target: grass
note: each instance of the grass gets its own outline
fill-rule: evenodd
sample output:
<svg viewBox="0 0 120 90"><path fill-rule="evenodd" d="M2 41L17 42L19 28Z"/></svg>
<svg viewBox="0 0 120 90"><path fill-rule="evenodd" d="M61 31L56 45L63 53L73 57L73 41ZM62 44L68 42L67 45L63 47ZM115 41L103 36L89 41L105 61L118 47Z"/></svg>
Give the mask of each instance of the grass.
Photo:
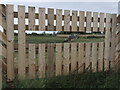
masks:
<svg viewBox="0 0 120 90"><path fill-rule="evenodd" d="M42 36L38 35L26 35L26 42L29 43L63 43L65 38L63 37L58 37L54 35L53 36L51 35ZM93 37L95 38L91 37L87 38L89 37L81 37L76 40L72 41L73 42L100 42L104 41L104 38L97 38ZM19 36L15 35L15 43L19 42L18 41L18 37Z"/></svg>
<svg viewBox="0 0 120 90"><path fill-rule="evenodd" d="M61 75L63 76L59 76L50 78L39 79L37 78L33 80L30 80L26 78L26 79L22 81L18 81L16 80L12 83L14 88L120 88L120 72L118 71L103 71L101 72L96 72L94 73L88 72L80 74L72 74L65 76ZM6 87L10 87L8 86L6 85Z"/></svg>

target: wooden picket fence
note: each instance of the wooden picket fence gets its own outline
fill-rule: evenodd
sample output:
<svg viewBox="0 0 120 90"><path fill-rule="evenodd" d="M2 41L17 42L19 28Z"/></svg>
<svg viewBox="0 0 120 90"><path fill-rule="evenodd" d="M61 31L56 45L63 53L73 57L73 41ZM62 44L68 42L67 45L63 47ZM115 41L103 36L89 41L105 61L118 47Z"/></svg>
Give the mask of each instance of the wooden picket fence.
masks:
<svg viewBox="0 0 120 90"><path fill-rule="evenodd" d="M18 73L19 78L24 78L27 74L30 79L32 79L37 77L41 78L45 77L49 77L61 75L66 75L70 73L75 73L79 72L91 71L95 72L98 71L109 70L111 66L112 62L109 61L111 60L104 60L105 56L105 47L104 42L95 42L93 43L56 43L40 44L29 44L28 47L29 48L26 54L25 53L25 57L28 56L28 58L27 58L21 62L19 60L15 60L14 65L17 64L16 71L16 73ZM38 45L38 49L36 46ZM22 58L24 57L19 57ZM18 66L18 71L17 69Z"/></svg>
<svg viewBox="0 0 120 90"><path fill-rule="evenodd" d="M57 76L59 75L80 72L84 72L88 70L90 70L94 72L104 70L108 70L114 66L115 52L116 35L117 19L117 15L115 14L91 12L77 11L73 10L71 15L69 10L64 10L64 14L62 13L63 9L56 9L56 15L54 9L50 8L47 9L43 8L39 8L39 13L35 13L35 7L28 7L28 12L25 12L25 6L18 6L18 11L14 11L14 6L12 5L5 5L7 6L1 5L4 6L0 10L2 15L1 19L3 23L3 24L0 25L3 27L4 31L5 32L3 32L6 37L6 51L4 55L6 55L7 80L9 81L14 80L16 74L18 74L18 79L23 79L28 75L29 78L32 79L37 77L41 78L46 77ZM25 30L36 31L55 31L76 32L104 32L105 34L105 40L104 42L84 43L50 43L46 45L47 44L38 44L38 51L36 51L36 44L28 44L28 62L25 61L27 61L26 54L26 39ZM15 60L14 56L15 52L14 47L14 30L18 30L18 60ZM18 24L14 24L14 19L18 19ZM35 19L39 20L39 25L34 24L36 23ZM36 63L36 55L38 55L38 60ZM28 20L28 26L25 21L27 18ZM46 10L48 11L46 14ZM17 67L14 66L17 65Z"/></svg>

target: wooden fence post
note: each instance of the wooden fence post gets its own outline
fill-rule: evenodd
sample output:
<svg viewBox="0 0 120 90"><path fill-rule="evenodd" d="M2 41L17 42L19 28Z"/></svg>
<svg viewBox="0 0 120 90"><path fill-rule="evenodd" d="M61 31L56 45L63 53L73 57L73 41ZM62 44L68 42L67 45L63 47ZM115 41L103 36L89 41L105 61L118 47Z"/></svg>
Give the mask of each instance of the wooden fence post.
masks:
<svg viewBox="0 0 120 90"><path fill-rule="evenodd" d="M15 76L14 75L14 25L13 10L13 5L6 5L6 19L7 23L6 21L7 25L7 80L9 81L13 80Z"/></svg>
<svg viewBox="0 0 120 90"><path fill-rule="evenodd" d="M105 36L105 51L104 55L105 53L104 58L104 68L105 72L107 70L109 70L109 66L110 56L110 44L111 36L110 38L111 34L110 29L110 24L111 14L107 13L106 16L106 25L105 29L106 27Z"/></svg>
<svg viewBox="0 0 120 90"><path fill-rule="evenodd" d="M18 78L20 79L24 79L25 77L25 63L26 57L25 59L26 55L25 48L26 50L25 46L26 42L25 41L25 6L18 6Z"/></svg>
<svg viewBox="0 0 120 90"><path fill-rule="evenodd" d="M111 62L110 67L113 68L114 66L115 52L115 37L116 31L117 27L116 29L117 21L117 15L116 14L112 14L111 19L112 17L112 24L111 37L111 56L110 54L111 58Z"/></svg>

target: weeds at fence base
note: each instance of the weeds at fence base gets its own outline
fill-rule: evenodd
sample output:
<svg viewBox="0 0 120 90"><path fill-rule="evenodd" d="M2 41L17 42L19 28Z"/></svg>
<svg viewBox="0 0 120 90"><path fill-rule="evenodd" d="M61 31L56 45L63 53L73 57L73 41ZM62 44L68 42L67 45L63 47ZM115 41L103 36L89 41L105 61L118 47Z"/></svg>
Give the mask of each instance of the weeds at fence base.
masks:
<svg viewBox="0 0 120 90"><path fill-rule="evenodd" d="M15 80L10 84L11 83L4 85L4 84L3 82L3 87L6 88L6 87L13 88L13 87L16 88L120 88L120 70L116 71L109 70L111 71L93 72L95 73L89 72L87 72L79 74L72 74L65 76L66 75L54 77L41 79L35 78L37 79L29 80L27 77L26 79L21 81ZM10 85L12 86L9 86Z"/></svg>

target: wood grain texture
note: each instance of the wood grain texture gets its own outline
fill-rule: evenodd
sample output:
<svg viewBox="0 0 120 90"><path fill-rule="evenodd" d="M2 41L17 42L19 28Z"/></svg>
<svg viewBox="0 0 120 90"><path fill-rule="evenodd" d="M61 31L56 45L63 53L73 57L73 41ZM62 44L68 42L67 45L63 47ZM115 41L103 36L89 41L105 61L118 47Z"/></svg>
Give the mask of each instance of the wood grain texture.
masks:
<svg viewBox="0 0 120 90"><path fill-rule="evenodd" d="M86 31L91 32L91 17L92 13L90 12L86 12Z"/></svg>
<svg viewBox="0 0 120 90"><path fill-rule="evenodd" d="M85 12L84 11L80 11L79 14L79 31L81 32L85 32L84 24L85 20Z"/></svg>
<svg viewBox="0 0 120 90"><path fill-rule="evenodd" d="M13 80L15 76L14 73L14 30L13 32L14 27L12 26L14 26L13 11L13 5L6 5L6 15L7 29L7 80L9 81Z"/></svg>
<svg viewBox="0 0 120 90"><path fill-rule="evenodd" d="M107 13L106 16L106 25L105 38L105 50L104 63L104 69L105 71L109 69L109 62L111 57L110 54L110 42L111 38L110 25L110 20L111 14Z"/></svg>
<svg viewBox="0 0 120 90"><path fill-rule="evenodd" d="M104 57L104 42L100 42L99 44L98 51L98 71L103 71L103 67Z"/></svg>
<svg viewBox="0 0 120 90"><path fill-rule="evenodd" d="M68 43L64 43L64 47L63 58L63 74L67 75L68 73L69 75L69 70L70 58L70 52L69 54L70 50L70 44Z"/></svg>
<svg viewBox="0 0 120 90"><path fill-rule="evenodd" d="M71 73L77 70L77 43L71 43Z"/></svg>
<svg viewBox="0 0 120 90"><path fill-rule="evenodd" d="M89 70L90 64L91 59L90 61L91 58L90 55L91 47L91 43L85 43L85 68L86 70L88 68Z"/></svg>
<svg viewBox="0 0 120 90"><path fill-rule="evenodd" d="M48 31L54 31L54 9L50 8L48 8Z"/></svg>
<svg viewBox="0 0 120 90"><path fill-rule="evenodd" d="M58 76L62 74L62 43L56 43L56 76Z"/></svg>
<svg viewBox="0 0 120 90"><path fill-rule="evenodd" d="M45 31L45 8L39 8L39 31Z"/></svg>
<svg viewBox="0 0 120 90"><path fill-rule="evenodd" d="M26 55L25 46L26 45L25 30L25 6L18 6L18 78L20 79L24 79L25 77L25 63L26 57L25 59Z"/></svg>
<svg viewBox="0 0 120 90"><path fill-rule="evenodd" d="M91 58L92 62L92 71L95 72L97 71L97 54L98 56L97 51L97 43L92 43L92 60Z"/></svg>
<svg viewBox="0 0 120 90"><path fill-rule="evenodd" d="M77 21L78 15L78 11L72 11L72 31L77 31Z"/></svg>
<svg viewBox="0 0 120 90"><path fill-rule="evenodd" d="M93 32L98 32L98 13L97 12L93 12Z"/></svg>
<svg viewBox="0 0 120 90"><path fill-rule="evenodd" d="M28 11L29 15L28 19L29 21L29 30L31 31L35 31L35 7L28 7Z"/></svg>
<svg viewBox="0 0 120 90"><path fill-rule="evenodd" d="M70 31L70 10L64 10L64 31Z"/></svg>
<svg viewBox="0 0 120 90"><path fill-rule="evenodd" d="M36 77L36 73L34 72L36 72L35 63L36 57L35 48L35 44L29 44L29 58L28 56L29 62L29 69L28 76L29 74L29 79L34 79Z"/></svg>
<svg viewBox="0 0 120 90"><path fill-rule="evenodd" d="M62 31L62 9L57 9L56 12L56 31Z"/></svg>
<svg viewBox="0 0 120 90"><path fill-rule="evenodd" d="M45 44L39 44L38 58L39 72L39 78L44 78L45 77L46 67L45 69L46 65L45 54Z"/></svg>
<svg viewBox="0 0 120 90"><path fill-rule="evenodd" d="M112 28L111 32L112 30L111 35L112 33L111 38L111 49L110 53L111 51L110 57L111 55L111 68L115 66L114 59L115 61L115 55L116 51L115 50L115 46L116 42L115 41L117 28L116 23L117 25L117 15L116 14L112 14L111 16L112 20Z"/></svg>
<svg viewBox="0 0 120 90"><path fill-rule="evenodd" d="M100 17L99 30L100 32L104 32L104 13L100 13Z"/></svg>
<svg viewBox="0 0 120 90"><path fill-rule="evenodd" d="M47 77L52 77L54 74L54 44L50 43L49 43L47 47L48 49L47 54L48 54L47 67Z"/></svg>
<svg viewBox="0 0 120 90"><path fill-rule="evenodd" d="M78 72L84 72L84 65L85 61L84 54L85 53L84 50L84 43L79 43L78 46Z"/></svg>

